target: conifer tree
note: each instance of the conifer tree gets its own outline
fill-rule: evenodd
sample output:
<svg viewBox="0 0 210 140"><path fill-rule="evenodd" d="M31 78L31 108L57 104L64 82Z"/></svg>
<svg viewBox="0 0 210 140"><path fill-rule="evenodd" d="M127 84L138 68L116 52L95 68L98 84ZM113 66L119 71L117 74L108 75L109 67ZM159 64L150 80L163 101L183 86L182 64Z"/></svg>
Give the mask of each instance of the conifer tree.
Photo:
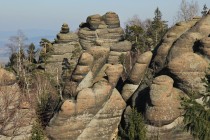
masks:
<svg viewBox="0 0 210 140"><path fill-rule="evenodd" d="M203 80L206 82L206 92L202 94L202 99L203 103L202 104L197 102L192 95L190 98L183 98L182 101L183 99L182 105L185 110L184 119L185 129L191 132L191 133L194 137L199 139L202 140L209 140L210 136L210 75L206 75L207 79Z"/></svg>
<svg viewBox="0 0 210 140"><path fill-rule="evenodd" d="M46 63L47 60L50 56L53 51L52 43L48 40L44 38L42 38L40 42L40 46L42 47L42 50L41 50L39 59L41 59L38 61Z"/></svg>
<svg viewBox="0 0 210 140"><path fill-rule="evenodd" d="M208 10L207 6L205 5L207 4L204 4L203 9L202 13L201 11L202 16L205 16L207 14Z"/></svg>
<svg viewBox="0 0 210 140"><path fill-rule="evenodd" d="M128 136L130 140L146 140L146 128L144 122L144 120L140 112L139 114L135 108L133 108L131 114L129 116L129 123Z"/></svg>
<svg viewBox="0 0 210 140"><path fill-rule="evenodd" d="M31 63L36 63L36 59L35 59L37 51L35 51L35 46L32 42L29 46L27 51L28 55L28 61Z"/></svg>
<svg viewBox="0 0 210 140"><path fill-rule="evenodd" d="M152 38L153 42L153 46L156 46L160 41L163 36L166 32L168 28L168 24L167 26L166 21L162 20L162 14L158 7L157 7L154 13L155 17L154 17L151 25L148 29L147 33L150 38Z"/></svg>
<svg viewBox="0 0 210 140"><path fill-rule="evenodd" d="M151 46L151 40L149 40L146 33L148 28L149 25L150 27L150 20L148 19L143 22L139 19L139 17L135 15L136 16L134 16L126 22L125 35L126 40L129 40L132 44L133 51L142 53L148 50L150 50Z"/></svg>

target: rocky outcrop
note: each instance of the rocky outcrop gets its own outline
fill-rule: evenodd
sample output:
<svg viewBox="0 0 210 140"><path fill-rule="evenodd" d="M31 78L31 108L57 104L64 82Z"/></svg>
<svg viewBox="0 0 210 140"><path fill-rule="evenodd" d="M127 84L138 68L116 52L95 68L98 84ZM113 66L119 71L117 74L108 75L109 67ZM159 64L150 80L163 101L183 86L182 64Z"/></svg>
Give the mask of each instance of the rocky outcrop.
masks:
<svg viewBox="0 0 210 140"><path fill-rule="evenodd" d="M53 47L53 50L50 55L46 62L45 67L45 71L49 72L53 76L55 81L57 81L57 79L61 80L62 75L63 77L70 76L77 63L79 57L81 53L81 47L79 43L79 39L76 33L72 33L68 31L70 30L68 26L68 25L64 23L61 28L60 34L59 32L57 35L57 39L56 37L55 42L52 47ZM67 67L65 72L63 71L63 67Z"/></svg>
<svg viewBox="0 0 210 140"><path fill-rule="evenodd" d="M190 140L192 136L179 130L183 127L182 117L183 111L181 108L181 102L180 97L190 95L193 93L195 97L200 97L204 92L206 86L202 82L208 65L210 53L209 54L210 15L201 18L195 18L190 21L178 23L167 32L160 45L155 49L154 53L148 51L136 57L136 61L131 63L131 42L124 40L124 33L121 27L118 15L113 12L109 12L102 16L97 14L88 17L85 22L80 25L77 38L74 33L69 33L69 26L64 23L53 45L54 49L52 56L48 61L50 63L55 63L56 66L52 66L48 69L59 67L60 68L64 58L67 64L75 62L72 71L66 77L62 94L63 102L59 111L54 115L46 129L47 135L52 139L69 139L76 140L89 139L93 140L98 139L115 139L118 131L118 125L123 116L124 122L128 127L129 121L128 117L133 106L144 114L147 121L148 131L148 138L152 138L153 130L158 131L160 137L164 139L181 139L185 137ZM80 56L73 58L72 56L80 45L83 50ZM169 132L171 136L166 135ZM61 68L59 74L61 74ZM126 76L122 75L126 73Z"/></svg>
<svg viewBox="0 0 210 140"><path fill-rule="evenodd" d="M132 83L137 85L140 84L140 83L143 78L150 63L152 57L152 53L149 51L150 52L146 52L141 55L138 56L140 57L138 57L136 62L131 71L131 73L129 79L131 82Z"/></svg>
<svg viewBox="0 0 210 140"><path fill-rule="evenodd" d="M209 45L210 23L210 15L208 14L201 18L195 18L188 22L182 22L177 24L171 29L167 32L163 39L163 43L157 48L151 64L152 68L156 74L163 73L167 74L168 73L173 73L172 78L175 79L175 85L178 85L179 88L188 94L193 92L200 93L205 90L201 80L205 76L205 72L208 64L207 64L206 60L209 61L208 50ZM199 54L200 56L196 55Z"/></svg>
<svg viewBox="0 0 210 140"><path fill-rule="evenodd" d="M192 136L189 132L183 131L184 130L183 121L183 117L179 117L176 119L171 123L167 125L162 126L158 126L146 125L148 132L147 130L147 135L148 139L155 140L153 139L157 139L157 137L162 140L173 140L171 139L178 140L194 140L193 136Z"/></svg>
<svg viewBox="0 0 210 140"><path fill-rule="evenodd" d="M180 99L181 96L184 96L184 93L180 90L176 88L173 87L173 83L174 83L173 79L165 75L160 75L162 76L156 77L153 81L153 83L150 88L150 98L151 102L147 104L146 115L146 119L152 124L157 126L161 126L172 123L173 121L182 115L182 113Z"/></svg>
<svg viewBox="0 0 210 140"><path fill-rule="evenodd" d="M82 23L78 32L80 44L84 50L79 59L77 64L68 80L65 83L63 94L64 101L59 112L54 115L50 122L48 127L46 128L49 138L54 139L95 139L115 139L118 132L118 126L121 120L121 117L126 106L125 100L124 100L119 92L116 88L120 78L125 68L124 63L126 57L130 57L131 43L124 40L124 34L123 30L120 26L118 15L112 12L108 12L103 16L98 15L88 16L86 23ZM135 62L142 66L140 73L134 70L134 74L135 84L131 87L137 88L143 77L143 73L146 73L148 67L152 56L152 52L147 52ZM131 90L129 97L133 92ZM138 75L142 77L138 78L137 79Z"/></svg>
<svg viewBox="0 0 210 140"><path fill-rule="evenodd" d="M118 125L120 122L123 111L126 106L125 102L122 98L120 94L115 88L123 71L123 66L120 64L111 65L113 64L106 64L110 52L110 48L103 46L91 46L88 50L84 51L80 57L78 62L70 78L65 84L65 88L63 93L64 101L59 112L54 116L46 129L50 138L55 139L63 139L61 140L70 139L74 140L77 139L111 139L117 132ZM95 18L93 22L90 23L92 24L91 28L94 28L97 21ZM113 104L117 103L117 105Z"/></svg>

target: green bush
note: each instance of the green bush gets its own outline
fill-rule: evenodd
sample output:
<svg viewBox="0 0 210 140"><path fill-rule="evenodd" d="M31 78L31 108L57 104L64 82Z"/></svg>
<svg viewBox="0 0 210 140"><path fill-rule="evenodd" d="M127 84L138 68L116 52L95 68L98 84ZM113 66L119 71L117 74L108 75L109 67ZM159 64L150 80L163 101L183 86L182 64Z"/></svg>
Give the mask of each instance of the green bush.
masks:
<svg viewBox="0 0 210 140"><path fill-rule="evenodd" d="M144 123L144 119L141 114L140 112L139 114L135 108L133 108L131 114L129 116L129 123L128 136L130 140L145 140L146 138L146 128Z"/></svg>
<svg viewBox="0 0 210 140"><path fill-rule="evenodd" d="M144 140L148 139L146 137L146 132L147 132L144 119L141 113L140 113L134 108L132 108L132 110L128 117L128 125L125 129L124 131L121 126L120 131L120 137L119 135L118 139L135 140Z"/></svg>
<svg viewBox="0 0 210 140"><path fill-rule="evenodd" d="M38 121L36 121L33 125L31 132L31 135L30 140L44 140L45 138L44 131L42 127L40 122Z"/></svg>

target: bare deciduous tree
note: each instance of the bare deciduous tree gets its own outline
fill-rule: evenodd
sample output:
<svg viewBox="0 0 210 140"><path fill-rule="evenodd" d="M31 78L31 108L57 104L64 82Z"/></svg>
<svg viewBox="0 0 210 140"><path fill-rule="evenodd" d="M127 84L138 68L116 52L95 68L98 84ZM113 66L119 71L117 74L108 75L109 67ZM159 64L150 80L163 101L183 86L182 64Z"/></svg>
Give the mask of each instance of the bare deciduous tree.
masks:
<svg viewBox="0 0 210 140"><path fill-rule="evenodd" d="M0 129L0 139L8 138L15 139L16 136L20 136L21 135L23 136L30 132L28 132L24 129L23 128L30 125L29 122L32 122L29 119L32 119L32 117L28 117L31 115L31 111L29 110L20 109L21 96L19 87L18 86L16 82L15 84L14 84L7 86L0 86ZM28 131L30 131L31 130L26 130ZM27 120L28 118L28 121L25 120Z"/></svg>
<svg viewBox="0 0 210 140"><path fill-rule="evenodd" d="M146 31L151 24L152 21L149 19L145 19L147 20L142 21L138 15L134 15L133 17L128 19L125 23L125 25L131 26L135 25L140 27L144 29Z"/></svg>
<svg viewBox="0 0 210 140"><path fill-rule="evenodd" d="M187 0L182 0L182 2L181 2L179 11L177 12L177 16L175 18L175 22L183 21L187 21L198 15L199 11L199 7L197 1L193 1L193 0L190 2L185 1Z"/></svg>
<svg viewBox="0 0 210 140"><path fill-rule="evenodd" d="M25 44L25 42L27 39L27 38L21 30L18 30L17 33L17 35L13 36L12 35L9 39L9 43L6 44L6 45L10 50L10 52L11 54L19 52L17 51L22 48L23 49L27 47Z"/></svg>

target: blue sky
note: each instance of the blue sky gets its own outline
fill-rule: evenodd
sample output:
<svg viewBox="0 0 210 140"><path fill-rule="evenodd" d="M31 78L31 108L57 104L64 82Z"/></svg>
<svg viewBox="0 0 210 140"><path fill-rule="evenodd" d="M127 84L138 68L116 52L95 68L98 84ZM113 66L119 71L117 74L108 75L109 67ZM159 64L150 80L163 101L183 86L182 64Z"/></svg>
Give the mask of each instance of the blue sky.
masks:
<svg viewBox="0 0 210 140"><path fill-rule="evenodd" d="M31 41L35 41L36 44L43 36L49 39L53 39L59 31L61 26L64 22L69 24L69 25L73 31L77 29L80 23L86 21L87 16L94 14L100 14L102 15L109 11L114 11L119 15L121 22L121 26L124 26L124 23L130 18L135 15L137 15L143 20L147 18L154 18L154 11L158 6L162 14L164 20L168 21L169 25L173 24L173 20L180 6L181 0L0 0L0 57L5 54L5 49L1 49L7 41L9 37L16 34L17 30L22 30ZM207 7L210 7L210 0L197 0L201 10L203 5L207 3ZM186 0L190 2L192 0Z"/></svg>
<svg viewBox="0 0 210 140"><path fill-rule="evenodd" d="M82 21L85 21L87 16L95 13L103 14L108 11L112 11L117 12L121 20L122 24L130 17L136 14L142 19L148 18L152 18L154 15L154 11L156 7L159 7L163 15L163 18L171 24L181 2L181 0L0 0L0 31L14 30L23 29L41 29L58 30L63 22L68 22L74 31ZM210 0L198 0L200 7L205 3L210 7Z"/></svg>

